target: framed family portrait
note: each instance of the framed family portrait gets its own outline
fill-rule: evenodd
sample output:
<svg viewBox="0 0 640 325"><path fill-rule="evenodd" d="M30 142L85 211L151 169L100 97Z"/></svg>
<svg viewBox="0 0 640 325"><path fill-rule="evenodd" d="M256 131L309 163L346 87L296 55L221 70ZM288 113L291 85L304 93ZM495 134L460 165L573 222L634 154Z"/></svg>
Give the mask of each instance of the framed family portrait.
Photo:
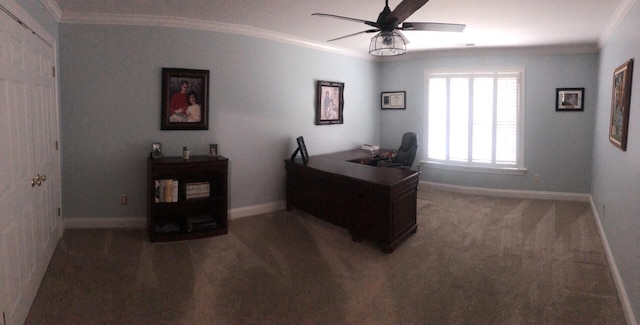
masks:
<svg viewBox="0 0 640 325"><path fill-rule="evenodd" d="M584 88L556 88L556 111L584 111Z"/></svg>
<svg viewBox="0 0 640 325"><path fill-rule="evenodd" d="M343 116L344 98L343 94L344 88L344 83L339 82L321 81L317 81L317 92L316 115L316 125L339 124L343 124Z"/></svg>
<svg viewBox="0 0 640 325"><path fill-rule="evenodd" d="M627 138L629 122L629 113L632 81L633 59L630 59L614 70L613 79L611 112L609 129L609 139L612 144L626 152L627 142Z"/></svg>
<svg viewBox="0 0 640 325"><path fill-rule="evenodd" d="M169 68L162 68L162 89L161 130L208 130L209 110L209 70L200 70Z"/></svg>
<svg viewBox="0 0 640 325"><path fill-rule="evenodd" d="M381 92L381 109L406 109L405 101L406 91L397 91L395 92Z"/></svg>

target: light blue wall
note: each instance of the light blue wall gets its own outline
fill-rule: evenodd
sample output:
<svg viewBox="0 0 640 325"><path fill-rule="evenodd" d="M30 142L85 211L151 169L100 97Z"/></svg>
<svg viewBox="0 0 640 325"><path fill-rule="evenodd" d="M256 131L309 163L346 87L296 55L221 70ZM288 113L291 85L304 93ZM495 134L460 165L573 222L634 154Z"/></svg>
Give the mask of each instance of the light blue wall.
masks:
<svg viewBox="0 0 640 325"><path fill-rule="evenodd" d="M153 142L161 142L165 156L180 155L183 146L190 147L192 155L207 154L209 144L217 142L220 154L230 158L229 188L231 209L283 201L285 197L285 179L284 160L294 151L295 137L303 135L311 155L353 148L364 142L376 142L379 138L379 117L377 95L377 67L373 61L344 56L245 36L173 28L60 24L60 56L62 139L64 161L62 171L63 183L63 207L65 218L90 217L143 217L145 213L146 158ZM163 67L210 70L210 118L208 131L160 131L161 90L161 71ZM314 125L316 80L345 82L344 124L323 126ZM118 204L121 193L129 196L129 204L125 206Z"/></svg>
<svg viewBox="0 0 640 325"><path fill-rule="evenodd" d="M407 110L382 111L381 143L384 147L397 146L403 132L413 130L420 135L420 158L426 153L427 133L424 124L424 69L472 69L514 67L523 67L525 71L525 167L529 170L524 176L504 175L450 171L422 167L421 179L434 182L466 186L521 190L528 190L579 193L588 193L590 189L592 131L597 100L598 53L578 54L551 54L562 49L538 49L486 50L466 50L428 53L421 56L416 54L397 60L384 63L381 70L383 91L407 90ZM585 88L585 110L581 112L555 112L556 88L575 88ZM533 174L540 174L540 183L533 182Z"/></svg>
<svg viewBox="0 0 640 325"><path fill-rule="evenodd" d="M63 209L65 218L82 217L142 217L145 213L145 158L152 142L161 141L166 155L178 155L182 146L188 145L194 154L205 154L209 143L219 143L221 154L230 158L230 204L235 208L284 200L284 160L293 150L295 136L304 135L311 155L350 148L365 142L395 148L404 130L414 130L420 133L423 153L426 133L423 125L423 72L425 68L464 68L522 66L526 68L526 151L525 164L529 171L526 176L503 176L422 170L424 180L471 186L591 193L634 314L640 315L640 151L638 143L640 128L639 100L640 82L633 83L628 148L624 153L608 142L612 71L628 59L640 57L640 5L636 4L607 41L600 54L533 54L515 50L493 53L466 51L413 55L383 63L379 71L373 62L248 37L208 32L149 27L58 25L38 0L17 0L59 43L63 174ZM211 70L211 118L209 131L159 131L161 67L175 67ZM345 125L314 126L315 80L345 81ZM555 91L559 87L585 87L585 111L578 113L556 113L554 109ZM379 111L380 90L390 91L407 90L407 109L400 111ZM129 206L119 206L119 194L129 194ZM541 183L532 183L533 173L541 174Z"/></svg>
<svg viewBox="0 0 640 325"><path fill-rule="evenodd" d="M599 85L593 156L592 185L591 192L610 246L611 251L626 289L635 316L640 318L640 68L640 31L638 23L640 19L640 4L636 3L602 48L601 53ZM613 70L631 58L635 58L631 99L627 151L623 152L609 142L608 137L611 107Z"/></svg>

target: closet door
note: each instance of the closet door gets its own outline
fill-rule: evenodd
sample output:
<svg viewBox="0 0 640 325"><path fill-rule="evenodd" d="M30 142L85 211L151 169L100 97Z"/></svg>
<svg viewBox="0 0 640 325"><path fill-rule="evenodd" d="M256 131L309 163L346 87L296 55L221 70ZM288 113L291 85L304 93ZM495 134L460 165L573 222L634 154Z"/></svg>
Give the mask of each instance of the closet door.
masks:
<svg viewBox="0 0 640 325"><path fill-rule="evenodd" d="M53 74L54 59L53 48L5 14L0 11L0 157L0 254L0 307L4 321L8 324L23 324L62 231L62 222L58 212L60 205L60 177L59 156L56 142L58 138L58 119L56 82Z"/></svg>

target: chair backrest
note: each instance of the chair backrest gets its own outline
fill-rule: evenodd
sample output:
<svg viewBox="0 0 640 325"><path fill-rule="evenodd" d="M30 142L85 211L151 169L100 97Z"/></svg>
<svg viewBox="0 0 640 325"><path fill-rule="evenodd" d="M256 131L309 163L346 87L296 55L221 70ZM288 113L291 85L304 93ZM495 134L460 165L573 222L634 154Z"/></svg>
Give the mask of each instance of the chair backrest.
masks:
<svg viewBox="0 0 640 325"><path fill-rule="evenodd" d="M395 157L393 158L393 162L403 164L401 166L412 167L414 161L417 153L418 143L418 135L413 132L408 132L403 134L401 145L397 151Z"/></svg>

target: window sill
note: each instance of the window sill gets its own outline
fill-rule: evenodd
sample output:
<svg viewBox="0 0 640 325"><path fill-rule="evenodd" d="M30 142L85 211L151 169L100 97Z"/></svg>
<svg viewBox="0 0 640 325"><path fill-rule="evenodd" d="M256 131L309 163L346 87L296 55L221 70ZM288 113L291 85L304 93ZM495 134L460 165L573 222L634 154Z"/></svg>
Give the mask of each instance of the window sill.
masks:
<svg viewBox="0 0 640 325"><path fill-rule="evenodd" d="M466 172L473 173L487 173L491 174L512 175L522 176L526 174L527 168L507 167L503 168L495 167L476 167L456 165L451 165L424 161L420 161L420 165L427 168L441 169L446 170Z"/></svg>

